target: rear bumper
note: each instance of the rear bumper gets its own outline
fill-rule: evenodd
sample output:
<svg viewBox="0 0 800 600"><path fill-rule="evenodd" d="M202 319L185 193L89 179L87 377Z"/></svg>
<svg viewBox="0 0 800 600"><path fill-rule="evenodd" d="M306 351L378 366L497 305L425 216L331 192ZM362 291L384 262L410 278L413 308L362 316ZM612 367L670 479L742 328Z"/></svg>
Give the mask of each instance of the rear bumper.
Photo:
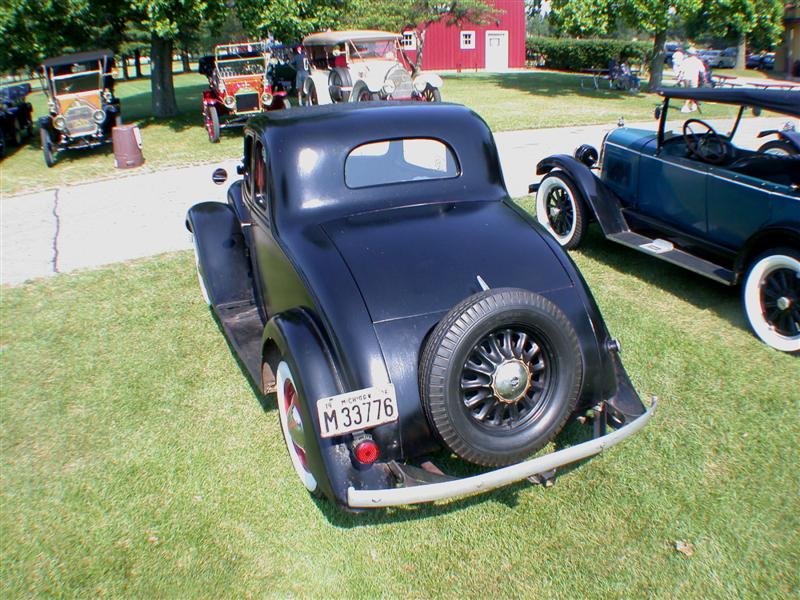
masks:
<svg viewBox="0 0 800 600"><path fill-rule="evenodd" d="M516 482L598 454L633 435L642 429L652 417L656 407L656 399L653 398L651 405L645 412L624 426L609 433L580 444L520 463L470 477L407 487L366 490L358 490L349 486L347 493L347 505L353 508L367 508L386 507L435 501L484 492Z"/></svg>

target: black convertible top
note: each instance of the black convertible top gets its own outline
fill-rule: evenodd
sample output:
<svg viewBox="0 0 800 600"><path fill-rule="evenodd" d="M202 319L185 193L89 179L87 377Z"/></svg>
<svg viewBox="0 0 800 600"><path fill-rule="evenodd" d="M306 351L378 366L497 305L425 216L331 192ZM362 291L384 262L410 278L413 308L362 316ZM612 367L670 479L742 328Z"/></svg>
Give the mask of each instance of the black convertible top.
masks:
<svg viewBox="0 0 800 600"><path fill-rule="evenodd" d="M31 87L29 83L23 83L1 87L0 90L0 103L11 103L24 98L28 94L31 92Z"/></svg>
<svg viewBox="0 0 800 600"><path fill-rule="evenodd" d="M44 67L51 67L77 63L96 60L109 57L113 57L114 53L110 50L106 49L102 49L64 55L46 59L42 63Z"/></svg>
<svg viewBox="0 0 800 600"><path fill-rule="evenodd" d="M725 89L701 88L660 88L657 93L666 98L688 99L692 100L758 107L780 113L800 117L800 91L796 91L769 89L741 88Z"/></svg>

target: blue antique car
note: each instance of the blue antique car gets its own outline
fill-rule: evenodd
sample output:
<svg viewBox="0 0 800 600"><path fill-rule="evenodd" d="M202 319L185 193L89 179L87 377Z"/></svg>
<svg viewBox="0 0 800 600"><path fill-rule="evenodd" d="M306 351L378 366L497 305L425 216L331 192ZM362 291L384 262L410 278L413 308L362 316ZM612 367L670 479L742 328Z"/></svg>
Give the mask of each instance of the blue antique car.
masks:
<svg viewBox="0 0 800 600"><path fill-rule="evenodd" d="M366 102L274 111L250 120L244 130L243 178L230 185L227 203L202 202L189 210L186 225L193 234L201 289L228 340L258 389L276 393L280 421L292 465L306 488L348 509L417 503L479 492L535 476L596 453L638 431L650 417L623 369L617 343L610 335L590 293L568 255L507 195L492 134L481 118L463 106L412 102ZM570 417L583 415L590 409L596 426L590 440L537 458L529 458L559 432ZM428 458L441 449L490 470L465 478L446 476ZM228 175L219 169L214 178L221 184Z"/></svg>
<svg viewBox="0 0 800 600"><path fill-rule="evenodd" d="M25 100L31 89L31 85L26 83L0 87L0 158L5 155L6 148L13 146L20 146L25 138L31 136L33 131L32 116L33 110L31 104Z"/></svg>
<svg viewBox="0 0 800 600"><path fill-rule="evenodd" d="M576 149L575 156L559 155L547 157L537 165L537 173L546 176L530 190L536 192L537 219L565 249L579 246L590 221L597 221L606 238L688 269L729 286L741 284L746 317L756 335L771 347L788 352L800 352L800 155L752 151L735 146L733 140L746 108L769 111L800 118L800 91L741 89L665 89L660 92L665 100L656 112L660 120L657 132L621 127L605 137L599 159L599 172L593 173L599 153L587 144ZM740 109L730 132L720 133L702 119L683 117L680 132L666 131L671 99L739 105Z"/></svg>

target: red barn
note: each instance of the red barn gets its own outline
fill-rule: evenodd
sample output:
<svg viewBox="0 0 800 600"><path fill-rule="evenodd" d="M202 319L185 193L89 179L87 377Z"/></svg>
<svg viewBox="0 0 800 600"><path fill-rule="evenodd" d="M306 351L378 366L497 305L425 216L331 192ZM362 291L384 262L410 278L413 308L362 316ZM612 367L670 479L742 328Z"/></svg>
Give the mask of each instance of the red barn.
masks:
<svg viewBox="0 0 800 600"><path fill-rule="evenodd" d="M434 23L427 28L423 53L422 68L426 70L443 70L447 69L464 70L483 69L487 71L502 71L512 68L525 67L526 16L524 0L487 0L487 4L491 4L501 11L483 25L464 24L460 27L446 25L445 20ZM414 30L406 30L404 34L403 45L411 60L416 60L417 40Z"/></svg>

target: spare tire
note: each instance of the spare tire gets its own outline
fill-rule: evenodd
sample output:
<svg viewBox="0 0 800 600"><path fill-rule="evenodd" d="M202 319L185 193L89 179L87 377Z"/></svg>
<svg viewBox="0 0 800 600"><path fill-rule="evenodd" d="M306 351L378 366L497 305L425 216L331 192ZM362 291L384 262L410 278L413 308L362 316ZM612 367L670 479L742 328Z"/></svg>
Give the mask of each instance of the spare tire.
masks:
<svg viewBox="0 0 800 600"><path fill-rule="evenodd" d="M423 348L420 366L420 389L423 408L429 423L442 443L462 459L484 466L501 466L519 462L544 446L559 432L575 409L581 388L583 366L576 333L566 315L551 301L533 292L512 288L499 288L478 293L466 299L452 309L433 330Z"/></svg>

